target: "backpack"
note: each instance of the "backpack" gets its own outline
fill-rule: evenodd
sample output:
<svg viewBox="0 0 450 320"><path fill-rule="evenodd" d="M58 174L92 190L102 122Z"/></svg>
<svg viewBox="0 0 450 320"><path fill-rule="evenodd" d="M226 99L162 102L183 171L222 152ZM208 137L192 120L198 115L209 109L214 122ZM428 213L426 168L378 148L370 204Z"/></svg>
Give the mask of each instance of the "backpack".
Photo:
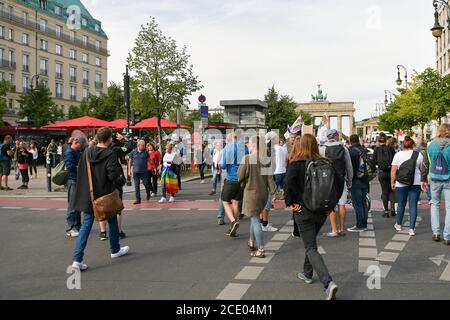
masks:
<svg viewBox="0 0 450 320"><path fill-rule="evenodd" d="M437 157L433 163L430 169L430 176L432 180L442 181L446 181L450 179L449 169L447 161L444 156L443 151L447 148L445 148L438 152Z"/></svg>
<svg viewBox="0 0 450 320"><path fill-rule="evenodd" d="M325 152L325 156L329 159L330 159L336 171L340 176L345 177L346 173L345 151L344 146L340 145L336 145L334 146L326 146Z"/></svg>
<svg viewBox="0 0 450 320"><path fill-rule="evenodd" d="M5 144L0 144L0 161L10 161L11 159L12 158L8 156L4 150L4 148Z"/></svg>
<svg viewBox="0 0 450 320"><path fill-rule="evenodd" d="M408 186L412 186L414 183L415 177L415 173L417 161L419 156L419 152L415 151L414 151L411 158L403 163L402 164L399 168L396 179L396 181L404 185Z"/></svg>
<svg viewBox="0 0 450 320"><path fill-rule="evenodd" d="M338 190L337 175L332 163L329 159L322 159L310 160L306 162L305 177L305 185L303 197L303 201L306 208L313 213L327 213L335 208L343 191L343 184L341 190Z"/></svg>
<svg viewBox="0 0 450 320"><path fill-rule="evenodd" d="M364 151L360 151L359 167L356 176L359 180L360 179L371 181L376 177L376 167L373 155L370 155L367 149L362 150Z"/></svg>
<svg viewBox="0 0 450 320"><path fill-rule="evenodd" d="M392 165L392 161L393 159L389 151L388 147L384 146L381 146L381 147L377 149L377 160L378 168L383 171L388 171L391 169Z"/></svg>
<svg viewBox="0 0 450 320"><path fill-rule="evenodd" d="M57 185L60 186L62 186L66 184L68 180L69 176L69 172L68 171L65 167L65 163L62 161L53 169L52 176L52 182Z"/></svg>

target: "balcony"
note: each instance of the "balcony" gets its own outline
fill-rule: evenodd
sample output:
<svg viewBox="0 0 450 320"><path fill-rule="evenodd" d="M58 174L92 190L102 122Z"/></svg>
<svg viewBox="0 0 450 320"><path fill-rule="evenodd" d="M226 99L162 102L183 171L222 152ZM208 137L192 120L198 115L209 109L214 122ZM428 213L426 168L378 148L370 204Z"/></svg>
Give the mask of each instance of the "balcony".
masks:
<svg viewBox="0 0 450 320"><path fill-rule="evenodd" d="M75 76L70 76L70 81L73 82L77 82L77 77Z"/></svg>
<svg viewBox="0 0 450 320"><path fill-rule="evenodd" d="M63 80L63 74L61 73L56 73L55 76L55 78L59 80Z"/></svg>
<svg viewBox="0 0 450 320"><path fill-rule="evenodd" d="M38 73L42 76L46 76L47 78L48 74L48 70L46 69L40 69L40 73Z"/></svg>
<svg viewBox="0 0 450 320"><path fill-rule="evenodd" d="M71 101L77 101L76 96L77 95L73 96L75 95L71 95L70 98Z"/></svg>
<svg viewBox="0 0 450 320"><path fill-rule="evenodd" d="M103 82L97 82L96 80L95 84L95 88L98 89L103 89Z"/></svg>
<svg viewBox="0 0 450 320"><path fill-rule="evenodd" d="M6 68L11 70L15 70L16 68L16 63L12 61L8 60L0 60L0 68Z"/></svg>
<svg viewBox="0 0 450 320"><path fill-rule="evenodd" d="M63 98L63 94L62 93L58 93L58 91L55 96L56 98L61 99Z"/></svg>
<svg viewBox="0 0 450 320"><path fill-rule="evenodd" d="M83 79L83 85L89 85L89 79Z"/></svg>
<svg viewBox="0 0 450 320"><path fill-rule="evenodd" d="M29 65L23 65L23 67L22 71L28 73L29 73Z"/></svg>

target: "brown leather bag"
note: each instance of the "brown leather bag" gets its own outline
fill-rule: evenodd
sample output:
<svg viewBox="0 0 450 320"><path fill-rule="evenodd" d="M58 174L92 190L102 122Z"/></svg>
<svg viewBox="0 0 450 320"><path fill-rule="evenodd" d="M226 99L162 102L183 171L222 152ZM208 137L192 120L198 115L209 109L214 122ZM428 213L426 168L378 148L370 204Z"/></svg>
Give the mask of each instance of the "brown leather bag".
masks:
<svg viewBox="0 0 450 320"><path fill-rule="evenodd" d="M117 190L107 195L101 197L97 199L94 199L93 186L92 176L90 162L88 157L88 153L86 151L86 164L87 168L91 200L93 205L94 214L96 221L106 221L120 213L124 208L123 203Z"/></svg>

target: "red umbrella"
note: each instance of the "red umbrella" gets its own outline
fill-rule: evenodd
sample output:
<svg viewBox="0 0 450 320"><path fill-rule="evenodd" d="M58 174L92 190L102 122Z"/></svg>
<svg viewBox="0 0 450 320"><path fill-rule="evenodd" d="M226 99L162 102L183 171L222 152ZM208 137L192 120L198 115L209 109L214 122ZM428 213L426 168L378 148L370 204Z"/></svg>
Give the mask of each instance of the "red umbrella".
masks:
<svg viewBox="0 0 450 320"><path fill-rule="evenodd" d="M153 117L155 118L150 118L142 121L136 125L131 127L131 129L157 129L158 117ZM164 120L166 119L161 119L161 128L168 129L176 129L177 127L177 123L172 121ZM186 125L181 124L179 128L186 129L190 129L190 127Z"/></svg>
<svg viewBox="0 0 450 320"><path fill-rule="evenodd" d="M118 119L120 120L116 120L109 122L110 127L112 127L118 129L123 129L127 127L127 121L122 119Z"/></svg>
<svg viewBox="0 0 450 320"><path fill-rule="evenodd" d="M106 121L98 119L93 117L86 116L80 118L64 121L42 127L42 128L46 129L59 128L76 128L74 129L83 128L93 128L110 127L110 123Z"/></svg>

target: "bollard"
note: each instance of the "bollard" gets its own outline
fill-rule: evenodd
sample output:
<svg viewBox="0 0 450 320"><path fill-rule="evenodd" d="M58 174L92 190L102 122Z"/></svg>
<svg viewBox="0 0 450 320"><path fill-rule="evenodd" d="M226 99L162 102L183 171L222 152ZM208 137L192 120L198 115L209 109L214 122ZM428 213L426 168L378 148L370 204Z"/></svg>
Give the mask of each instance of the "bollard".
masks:
<svg viewBox="0 0 450 320"><path fill-rule="evenodd" d="M47 190L48 192L52 192L52 188L51 173L52 172L51 161L50 155L51 154L47 153L46 161L47 173Z"/></svg>

